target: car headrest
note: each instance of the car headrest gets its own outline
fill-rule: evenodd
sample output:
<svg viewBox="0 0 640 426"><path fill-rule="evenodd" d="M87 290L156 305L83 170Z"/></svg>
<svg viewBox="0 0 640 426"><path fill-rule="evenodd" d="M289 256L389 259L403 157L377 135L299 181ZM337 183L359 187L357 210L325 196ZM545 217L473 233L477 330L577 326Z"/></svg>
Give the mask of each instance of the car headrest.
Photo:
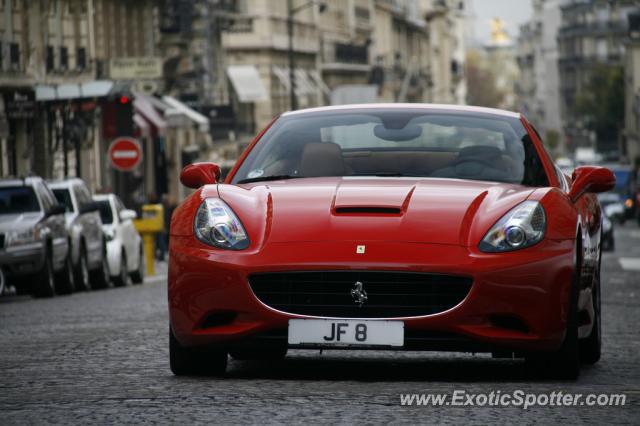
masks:
<svg viewBox="0 0 640 426"><path fill-rule="evenodd" d="M333 176L343 176L345 173L345 166L340 146L334 143L326 142L317 143L317 142L305 144L302 154L299 170L300 175L306 177Z"/></svg>

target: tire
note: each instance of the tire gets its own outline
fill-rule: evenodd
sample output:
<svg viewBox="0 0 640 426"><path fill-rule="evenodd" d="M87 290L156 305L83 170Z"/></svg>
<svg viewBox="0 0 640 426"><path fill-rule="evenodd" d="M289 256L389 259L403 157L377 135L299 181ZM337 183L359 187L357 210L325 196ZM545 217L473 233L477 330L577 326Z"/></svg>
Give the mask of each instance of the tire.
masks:
<svg viewBox="0 0 640 426"><path fill-rule="evenodd" d="M33 286L33 297L53 297L55 294L55 280L52 261L49 253L45 253L45 260L41 271L36 274Z"/></svg>
<svg viewBox="0 0 640 426"><path fill-rule="evenodd" d="M210 349L193 349L182 347L174 336L170 329L169 343L170 357L170 367L173 374L178 376L187 375L196 375L219 376L223 375L226 370L228 356L225 351Z"/></svg>
<svg viewBox="0 0 640 426"><path fill-rule="evenodd" d="M122 287L127 286L128 282L128 276L126 264L127 266L127 259L123 249L121 256L121 260L120 271L119 275L114 277L114 285L117 287Z"/></svg>
<svg viewBox="0 0 640 426"><path fill-rule="evenodd" d="M281 360L285 358L287 353L287 346L278 346L280 347L258 348L243 348L231 350L229 353L232 358L236 360Z"/></svg>
<svg viewBox="0 0 640 426"><path fill-rule="evenodd" d="M144 251L141 244L139 257L138 262L137 269L130 274L131 279L134 284L141 284L144 282L145 264Z"/></svg>
<svg viewBox="0 0 640 426"><path fill-rule="evenodd" d="M59 294L72 294L75 290L75 279L74 274L73 267L70 254L68 255L65 261L65 265L61 272L56 274L56 292Z"/></svg>
<svg viewBox="0 0 640 426"><path fill-rule="evenodd" d="M76 291L87 291L91 290L90 274L88 268L86 251L82 245L81 247L78 263L74 269L75 281L76 287Z"/></svg>
<svg viewBox="0 0 640 426"><path fill-rule="evenodd" d="M600 272L599 267L595 277L596 281L594 286L593 305L595 316L595 320L590 335L586 338L580 341L580 352L581 360L583 363L591 365L597 363L601 357L601 349L602 345L601 338L601 307Z"/></svg>
<svg viewBox="0 0 640 426"><path fill-rule="evenodd" d="M96 269L90 272L90 276L93 288L97 288L102 289L108 287L110 282L110 273L108 265L108 261L106 253L106 250L104 250L102 256L101 265Z"/></svg>
<svg viewBox="0 0 640 426"><path fill-rule="evenodd" d="M580 371L581 360L580 355L580 346L578 338L578 314L577 307L581 265L578 259L578 253L580 253L580 245L576 245L576 267L573 275L571 287L570 304L568 312L566 333L564 341L558 350L549 353L535 354L526 357L527 364L532 367L534 372L543 376L557 379L574 380L578 378Z"/></svg>
<svg viewBox="0 0 640 426"><path fill-rule="evenodd" d="M6 286L6 277L3 270L0 267L0 295L1 297L4 293Z"/></svg>

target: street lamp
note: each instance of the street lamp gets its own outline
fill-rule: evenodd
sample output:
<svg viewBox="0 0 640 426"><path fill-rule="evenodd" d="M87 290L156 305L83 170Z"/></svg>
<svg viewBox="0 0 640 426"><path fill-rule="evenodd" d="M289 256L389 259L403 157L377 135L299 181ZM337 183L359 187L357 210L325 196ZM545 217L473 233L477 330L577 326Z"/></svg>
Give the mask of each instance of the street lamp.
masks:
<svg viewBox="0 0 640 426"><path fill-rule="evenodd" d="M287 0L287 18L288 44L288 55L290 88L290 104L291 110L297 110L297 99L295 93L295 83L294 60L293 40L294 24L293 19L295 14L313 5L318 4L320 14L326 10L326 3L313 0L294 8L293 5L293 0Z"/></svg>

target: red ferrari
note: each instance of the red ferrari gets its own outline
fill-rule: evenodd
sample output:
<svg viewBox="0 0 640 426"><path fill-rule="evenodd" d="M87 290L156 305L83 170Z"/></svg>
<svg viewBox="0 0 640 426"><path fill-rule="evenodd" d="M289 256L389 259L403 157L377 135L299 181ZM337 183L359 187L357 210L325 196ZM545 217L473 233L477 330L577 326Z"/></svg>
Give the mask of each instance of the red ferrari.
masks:
<svg viewBox="0 0 640 426"><path fill-rule="evenodd" d="M316 108L282 114L257 136L223 182L217 165L201 162L184 167L180 182L197 190L176 209L171 222L168 290L170 321L170 365L174 374L223 374L229 355L238 359L285 357L288 348L432 350L481 352L520 357L560 377L575 378L582 363L597 363L601 349L600 304L601 209L594 194L613 188L616 178L607 168L579 166L569 179L553 164L533 126L521 114L486 108L415 104L381 104Z"/></svg>

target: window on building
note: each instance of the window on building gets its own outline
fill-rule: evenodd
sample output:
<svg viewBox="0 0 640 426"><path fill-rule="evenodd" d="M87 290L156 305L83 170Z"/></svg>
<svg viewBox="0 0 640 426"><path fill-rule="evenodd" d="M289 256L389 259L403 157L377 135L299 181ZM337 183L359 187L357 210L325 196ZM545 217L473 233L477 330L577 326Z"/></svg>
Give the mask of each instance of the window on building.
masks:
<svg viewBox="0 0 640 426"><path fill-rule="evenodd" d="M18 66L20 63L20 51L19 44L17 43L10 43L10 62L12 66Z"/></svg>
<svg viewBox="0 0 640 426"><path fill-rule="evenodd" d="M65 70L68 69L68 48L63 46L61 47L60 48L60 67Z"/></svg>
<svg viewBox="0 0 640 426"><path fill-rule="evenodd" d="M79 70L84 70L86 67L86 49L83 47L81 47L77 49L76 56L76 68Z"/></svg>
<svg viewBox="0 0 640 426"><path fill-rule="evenodd" d="M54 56L54 48L51 46L47 46L46 51L46 71L48 72L53 71L55 67Z"/></svg>

